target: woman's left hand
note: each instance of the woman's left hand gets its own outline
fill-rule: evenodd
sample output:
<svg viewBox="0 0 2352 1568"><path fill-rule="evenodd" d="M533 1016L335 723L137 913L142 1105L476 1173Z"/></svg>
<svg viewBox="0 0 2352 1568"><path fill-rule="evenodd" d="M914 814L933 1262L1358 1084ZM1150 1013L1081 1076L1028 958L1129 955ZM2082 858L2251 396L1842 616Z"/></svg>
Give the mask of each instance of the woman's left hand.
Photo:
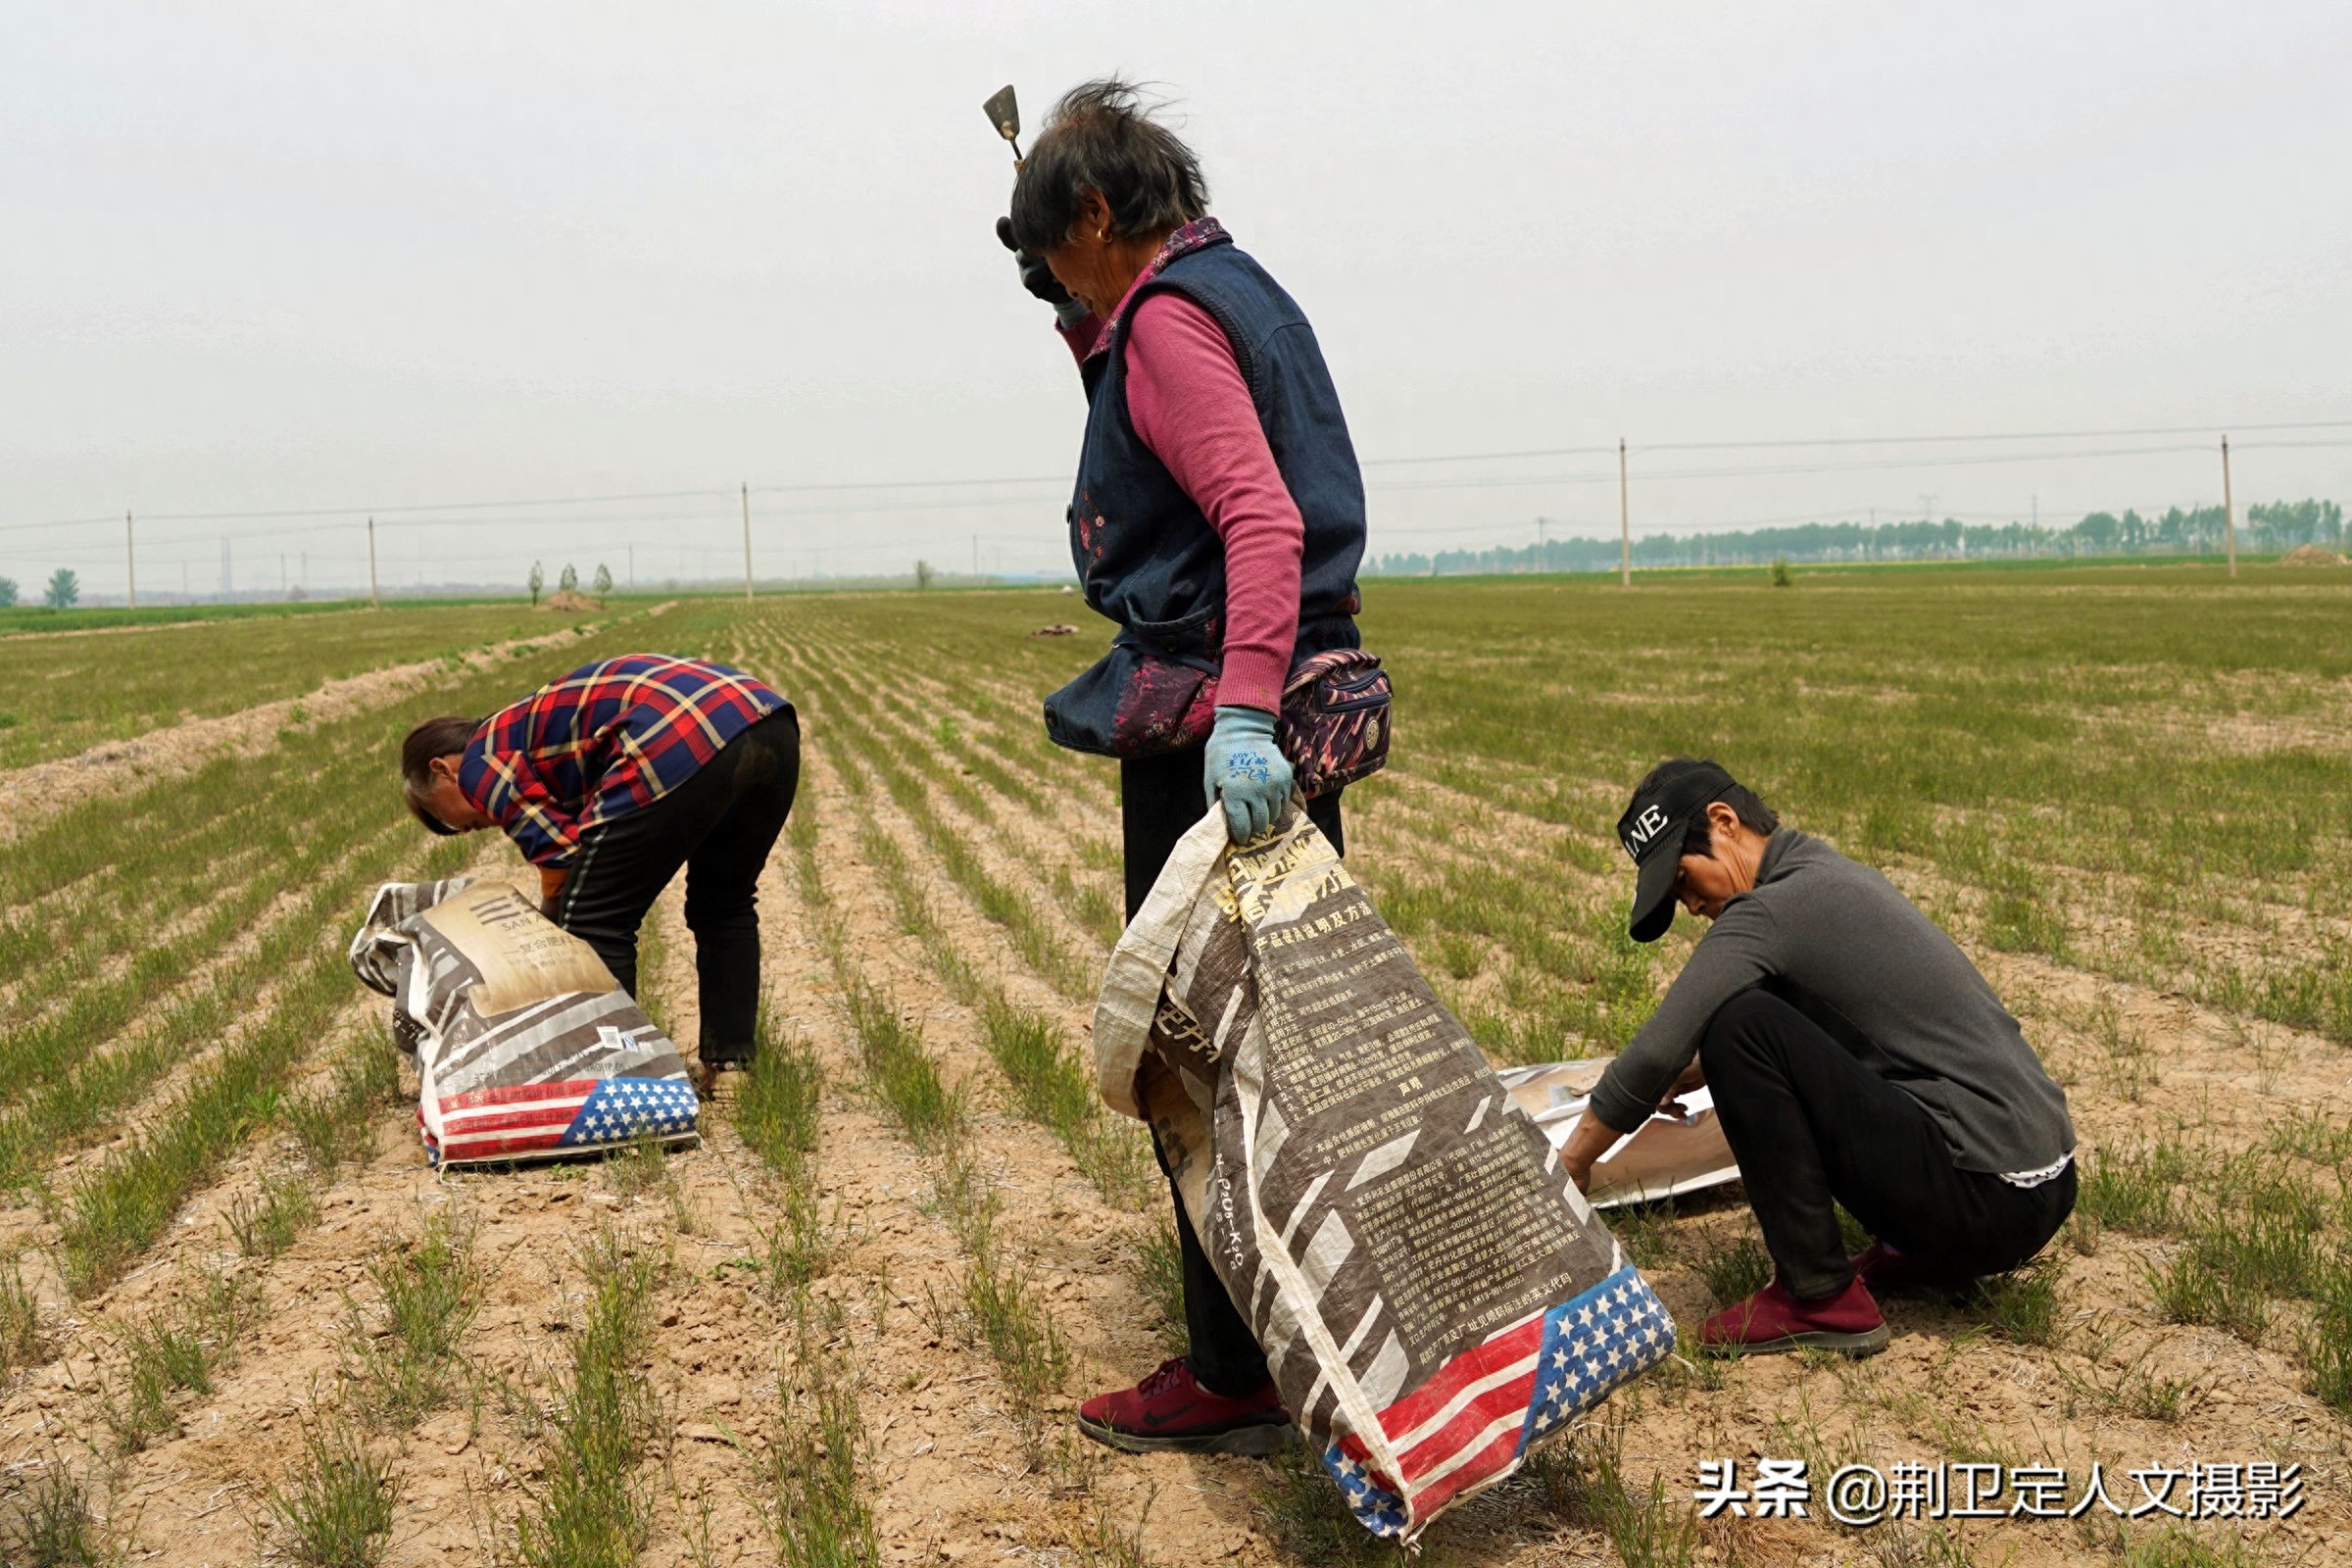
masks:
<svg viewBox="0 0 2352 1568"><path fill-rule="evenodd" d="M1263 833L1278 817L1293 789L1293 768L1274 741L1274 714L1248 707L1219 707L1205 752L1204 790L1210 806L1222 803L1230 839L1239 844Z"/></svg>

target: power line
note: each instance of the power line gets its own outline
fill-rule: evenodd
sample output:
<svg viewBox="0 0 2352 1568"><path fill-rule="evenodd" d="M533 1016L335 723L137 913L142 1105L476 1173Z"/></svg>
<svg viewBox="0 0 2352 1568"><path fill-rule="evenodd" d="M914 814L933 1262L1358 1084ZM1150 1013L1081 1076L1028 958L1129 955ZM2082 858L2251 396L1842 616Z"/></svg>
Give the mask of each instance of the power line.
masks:
<svg viewBox="0 0 2352 1568"><path fill-rule="evenodd" d="M2213 435L2222 429L2266 431L2333 428L2352 428L2352 419L2335 420L2216 424L2163 427L2119 428L2091 430L1815 438L1782 440L1660 443L1635 449L1639 451L1693 451L1758 448L1820 447L1981 442L2014 440L2096 439L2183 435Z"/></svg>
<svg viewBox="0 0 2352 1568"><path fill-rule="evenodd" d="M247 538L290 537L359 526L368 514L417 519L446 514L454 525L468 520L459 514L544 508L607 506L649 501L734 500L737 492L725 488L382 505L141 514L141 523L338 519L240 535ZM2210 425L1655 443L1631 449L1638 453L1797 450L2202 435L2225 427ZM1847 464L1781 465L1652 470L1642 473L1643 481L1791 476L1839 471L2085 460L2207 451L2200 445L1898 458ZM992 475L971 477L768 484L749 487L759 493L813 495L901 490L978 489L1068 484L1068 475ZM1614 455L1615 447L1594 446L1414 455L1361 460L1366 468ZM1377 481L1367 488L1391 490L1501 488L1613 482L1616 473L1596 471L1558 474ZM1013 498L988 497L935 501L878 500L858 505L785 509L769 515L790 516L972 509L1022 504ZM2352 429L2352 419L2229 423L2231 433ZM11 533L96 525L114 520L111 514L0 524L0 532ZM2238 450L2336 448L2352 444L2340 438L2238 443ZM574 524L701 521L701 516L612 515L559 519Z"/></svg>

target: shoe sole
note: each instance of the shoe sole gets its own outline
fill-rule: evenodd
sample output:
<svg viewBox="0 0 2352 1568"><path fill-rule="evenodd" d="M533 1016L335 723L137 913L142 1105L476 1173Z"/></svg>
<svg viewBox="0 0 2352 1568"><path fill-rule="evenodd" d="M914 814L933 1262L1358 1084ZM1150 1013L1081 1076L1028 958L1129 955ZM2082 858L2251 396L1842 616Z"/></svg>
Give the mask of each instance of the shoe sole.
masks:
<svg viewBox="0 0 2352 1568"><path fill-rule="evenodd" d="M1857 1334L1843 1334L1821 1331L1809 1331L1770 1341L1750 1343L1700 1344L1701 1353L1722 1357L1785 1353L1805 1349L1822 1350L1857 1359L1876 1354L1885 1349L1890 1341L1890 1328L1884 1324L1873 1330Z"/></svg>
<svg viewBox="0 0 2352 1568"><path fill-rule="evenodd" d="M1131 1453L1169 1452L1212 1453L1261 1457L1281 1451L1295 1442L1296 1430L1290 1422L1253 1424L1211 1435L1158 1438L1125 1431L1078 1415L1074 1423L1083 1435L1113 1449Z"/></svg>

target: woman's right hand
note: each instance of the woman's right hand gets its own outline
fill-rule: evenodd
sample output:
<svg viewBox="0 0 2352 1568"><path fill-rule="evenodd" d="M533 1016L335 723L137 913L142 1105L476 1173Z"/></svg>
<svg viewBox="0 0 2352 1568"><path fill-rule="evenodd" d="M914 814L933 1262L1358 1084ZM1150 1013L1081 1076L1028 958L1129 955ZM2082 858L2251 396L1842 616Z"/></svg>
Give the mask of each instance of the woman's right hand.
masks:
<svg viewBox="0 0 2352 1568"><path fill-rule="evenodd" d="M1033 296L1054 307L1057 318L1064 327L1075 326L1088 314L1054 275L1042 256L1021 250L1012 234L1009 218L999 218L995 230L1002 244L1013 254L1021 283Z"/></svg>

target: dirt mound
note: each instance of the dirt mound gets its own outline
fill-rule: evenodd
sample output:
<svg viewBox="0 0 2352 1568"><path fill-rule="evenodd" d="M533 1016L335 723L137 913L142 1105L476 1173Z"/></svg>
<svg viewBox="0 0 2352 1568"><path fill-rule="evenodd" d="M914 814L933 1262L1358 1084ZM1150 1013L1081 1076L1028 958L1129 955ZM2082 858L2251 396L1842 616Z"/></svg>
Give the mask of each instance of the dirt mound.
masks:
<svg viewBox="0 0 2352 1568"><path fill-rule="evenodd" d="M561 590L546 597L537 607L540 611L575 613L603 610L604 602L579 593Z"/></svg>
<svg viewBox="0 0 2352 1568"><path fill-rule="evenodd" d="M2295 566L2339 566L2347 564L2347 557L2340 553L2307 543L2287 553L2280 558L2280 564Z"/></svg>

